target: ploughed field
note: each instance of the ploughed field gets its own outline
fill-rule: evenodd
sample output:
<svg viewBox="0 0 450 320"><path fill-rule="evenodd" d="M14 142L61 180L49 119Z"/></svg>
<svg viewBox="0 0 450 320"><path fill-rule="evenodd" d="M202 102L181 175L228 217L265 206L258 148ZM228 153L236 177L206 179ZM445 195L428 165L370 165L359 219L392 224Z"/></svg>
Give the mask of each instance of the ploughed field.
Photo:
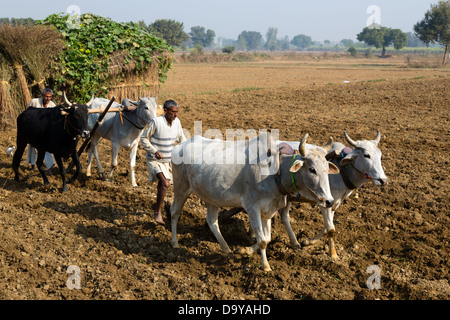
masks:
<svg viewBox="0 0 450 320"><path fill-rule="evenodd" d="M344 129L354 139L374 139L378 128L382 134L379 146L383 154L383 165L390 184L381 188L367 183L348 199L335 214L337 261L332 261L324 247L325 243L296 250L292 249L278 213L273 220L272 241L266 250L273 272L267 273L261 270L259 253L250 256L237 253L238 249L255 243L248 234L248 218L244 211L232 218L219 220L222 234L235 254L228 256L224 254L205 222L206 207L194 194L187 201L178 225L180 249L171 249L170 215L165 214L166 225L159 225L152 220L156 197L156 183L149 184L144 150L139 148L136 172L138 187L132 189L129 177L128 151L121 149L118 168L112 181L96 180L96 165L93 163L93 178L85 177L87 154L81 156L83 170L79 178L64 195L60 193L61 181L58 174L49 177L50 185L44 187L40 174L25 167L25 154L22 159L22 183L15 182L6 149L15 144L15 129L0 133L0 299L449 299L449 170L450 68L408 68L400 58L382 59L354 59L317 56L298 60L275 60L255 62L202 64L176 63L161 91L159 105L171 97L180 104L179 116L183 126L193 134L194 121L201 121L201 130L218 129L225 135L225 129L279 129L279 140L298 140L306 133L310 134L308 143L325 144L329 136L344 143ZM295 203L291 208L291 224L300 242L315 235L324 225L317 205ZM374 274L366 271L373 265L379 268L381 289L368 290L367 281ZM80 271L80 289L70 289L68 266L77 266ZM106 171L110 166L110 142L102 141L99 150ZM171 201L172 188L166 200Z"/></svg>

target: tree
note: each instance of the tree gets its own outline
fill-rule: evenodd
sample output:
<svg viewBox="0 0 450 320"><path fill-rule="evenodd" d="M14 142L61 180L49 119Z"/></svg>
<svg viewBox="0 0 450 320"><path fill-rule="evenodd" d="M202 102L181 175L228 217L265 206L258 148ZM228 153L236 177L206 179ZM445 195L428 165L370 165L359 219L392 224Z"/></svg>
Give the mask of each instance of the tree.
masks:
<svg viewBox="0 0 450 320"><path fill-rule="evenodd" d="M196 45L198 44L204 47L208 47L208 46L212 45L213 42L215 37L215 33L213 30L209 29L205 31L205 28L200 26L194 26L196 27L191 27L191 31L189 34L195 46Z"/></svg>
<svg viewBox="0 0 450 320"><path fill-rule="evenodd" d="M407 35L399 29L393 29L385 27L377 26L370 26L364 28L362 32L357 35L357 40L362 41L371 46L382 49L382 57L385 57L386 48L392 44L398 50L405 46L407 43Z"/></svg>
<svg viewBox="0 0 450 320"><path fill-rule="evenodd" d="M173 46L179 46L189 37L187 33L184 32L184 27L183 23L174 20L168 19L159 19L154 22L147 27L147 30L151 33L166 40L167 43Z"/></svg>
<svg viewBox="0 0 450 320"><path fill-rule="evenodd" d="M403 32L399 29L392 29L389 36L392 38L392 43L395 49L398 50L399 50L407 45L407 34Z"/></svg>
<svg viewBox="0 0 450 320"><path fill-rule="evenodd" d="M266 42L265 46L268 50L273 51L277 49L277 32L278 32L277 28L271 27L270 27L267 32L266 35Z"/></svg>
<svg viewBox="0 0 450 320"><path fill-rule="evenodd" d="M353 46L351 47L347 50L351 55L352 57L356 57L357 55L357 51Z"/></svg>
<svg viewBox="0 0 450 320"><path fill-rule="evenodd" d="M301 34L294 36L290 43L295 46L303 49L308 47L312 45L313 41L312 41L311 37Z"/></svg>
<svg viewBox="0 0 450 320"><path fill-rule="evenodd" d="M346 47L352 47L354 45L354 41L350 39L342 39L340 42L340 44Z"/></svg>
<svg viewBox="0 0 450 320"><path fill-rule="evenodd" d="M442 65L446 65L448 54L448 48L450 41L450 0L446 1L439 1L439 3L435 5L431 5L431 9L426 12L424 19L414 25L414 31L417 37L426 44L433 43L438 43L446 48L445 49Z"/></svg>
<svg viewBox="0 0 450 320"><path fill-rule="evenodd" d="M238 39L238 46L243 49L252 50L259 49L262 45L262 36L259 32L253 31L243 31L239 34Z"/></svg>
<svg viewBox="0 0 450 320"><path fill-rule="evenodd" d="M408 42L407 47L424 47L426 44L419 39L415 34L411 32L407 32L407 40Z"/></svg>

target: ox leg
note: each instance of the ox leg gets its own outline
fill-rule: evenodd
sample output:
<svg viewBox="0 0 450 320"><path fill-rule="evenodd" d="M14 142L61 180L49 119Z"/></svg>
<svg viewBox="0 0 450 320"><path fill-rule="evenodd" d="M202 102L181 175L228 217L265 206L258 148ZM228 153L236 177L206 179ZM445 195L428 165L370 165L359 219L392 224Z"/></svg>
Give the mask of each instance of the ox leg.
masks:
<svg viewBox="0 0 450 320"><path fill-rule="evenodd" d="M189 195L191 193L188 186L186 184L186 180L176 179L174 181L174 198L172 202L170 212L171 210L171 222L172 238L171 243L173 248L179 248L177 236L177 224L180 217L183 206Z"/></svg>
<svg viewBox="0 0 450 320"><path fill-rule="evenodd" d="M19 168L21 160L27 144L25 143L18 142L17 148L16 151L13 156L12 167L15 174L14 180L17 181L21 180L20 179Z"/></svg>
<svg viewBox="0 0 450 320"><path fill-rule="evenodd" d="M271 268L268 262L266 254L266 249L268 244L271 240L271 220L270 218L268 219L262 219L262 226L264 237L263 241L260 242L259 245L261 255L262 263L262 267L264 271L271 271Z"/></svg>
<svg viewBox="0 0 450 320"><path fill-rule="evenodd" d="M75 151L72 155L72 162L75 164L76 168L74 175L70 178L68 179L68 183L70 183L74 182L77 178L81 170L81 166L77 152Z"/></svg>
<svg viewBox="0 0 450 320"><path fill-rule="evenodd" d="M207 214L206 219L209 227L211 231L212 231L220 245L222 249L226 254L231 253L231 251L228 245L222 235L220 231L219 224L218 225L219 208L214 206L210 204L207 204Z"/></svg>
<svg viewBox="0 0 450 320"><path fill-rule="evenodd" d="M278 211L280 213L282 220L284 226L288 234L290 240L291 246L295 249L301 248L300 247L300 246L290 224L289 212L291 204L291 202L288 202L287 206L283 208Z"/></svg>
<svg viewBox="0 0 450 320"><path fill-rule="evenodd" d="M37 167L43 179L44 183L44 185L48 185L49 183L49 181L45 173L45 171L43 167L43 164L45 155L45 151L43 150L38 150L38 154L36 162Z"/></svg>
<svg viewBox="0 0 450 320"><path fill-rule="evenodd" d="M307 239L302 242L302 246L310 246L316 244L317 241L321 240L321 239L326 232L325 229L322 229L316 236Z"/></svg>
<svg viewBox="0 0 450 320"><path fill-rule="evenodd" d="M58 155L54 154L54 157L57 164L59 168L59 172L61 176L63 185L62 187L62 191L60 192L64 192L68 191L68 187L66 181L66 171L63 164L61 157Z"/></svg>
<svg viewBox="0 0 450 320"><path fill-rule="evenodd" d="M92 142L91 145L88 150L88 160L86 170L86 175L87 177L91 177L91 168L93 153L92 149L93 147Z"/></svg>
<svg viewBox="0 0 450 320"><path fill-rule="evenodd" d="M329 240L329 253L332 259L335 260L339 257L338 256L336 252L335 244L334 239L335 230L333 230L327 233Z"/></svg>
<svg viewBox="0 0 450 320"><path fill-rule="evenodd" d="M97 169L99 174L100 179L104 179L104 171L100 162L98 154L97 146L100 140L93 137L91 141L91 145L89 149L88 163L87 170L87 176L91 176L91 168L92 156L95 156L96 161L97 165Z"/></svg>
<svg viewBox="0 0 450 320"><path fill-rule="evenodd" d="M107 175L107 178L110 179L112 178L114 170L115 170L118 164L118 158L119 146L118 146L114 143L112 143L112 154L111 165L111 169Z"/></svg>
<svg viewBox="0 0 450 320"><path fill-rule="evenodd" d="M332 259L335 260L338 258L336 251L335 244L334 240L335 228L333 221L335 212L330 208L321 208L322 213L325 224L325 228L324 228L328 237L329 243L329 253Z"/></svg>
<svg viewBox="0 0 450 320"><path fill-rule="evenodd" d="M131 183L133 187L137 187L137 185L135 175L135 171L136 157L138 144L136 144L132 146L130 152L130 173Z"/></svg>
<svg viewBox="0 0 450 320"><path fill-rule="evenodd" d="M250 254L254 252L259 248L261 255L261 263L263 271L271 271L271 268L268 262L266 254L266 250L267 246L270 241L271 237L271 219L262 219L259 211L255 210L247 211L249 215L250 223L250 227L255 233L257 243L251 247L247 247L244 251L245 253Z"/></svg>
<svg viewBox="0 0 450 320"><path fill-rule="evenodd" d="M324 221L324 227L317 235L302 242L302 245L306 246L313 245L318 241L326 234L328 237L329 253L332 259L334 260L338 258L336 251L334 239L335 229L333 221L334 215L334 211L330 208L321 208L322 213Z"/></svg>

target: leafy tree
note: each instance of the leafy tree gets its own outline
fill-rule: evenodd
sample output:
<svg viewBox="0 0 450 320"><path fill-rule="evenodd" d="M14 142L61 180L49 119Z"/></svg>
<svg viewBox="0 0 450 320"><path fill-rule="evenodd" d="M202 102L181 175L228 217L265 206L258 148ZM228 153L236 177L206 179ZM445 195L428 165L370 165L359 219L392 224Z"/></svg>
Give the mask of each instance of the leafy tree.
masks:
<svg viewBox="0 0 450 320"><path fill-rule="evenodd" d="M299 48L304 49L312 45L313 42L310 36L302 35L304 34L300 34L295 36L294 37L291 41L291 44Z"/></svg>
<svg viewBox="0 0 450 320"><path fill-rule="evenodd" d="M394 44L395 49L399 50L407 44L407 35L399 29L393 29L385 27L377 26L370 26L364 28L362 32L357 35L357 40L362 41L371 46L382 49L382 57L385 57L386 49L389 45Z"/></svg>
<svg viewBox="0 0 450 320"><path fill-rule="evenodd" d="M353 46L351 47L347 50L351 55L352 57L356 57L357 55L357 51Z"/></svg>
<svg viewBox="0 0 450 320"><path fill-rule="evenodd" d="M223 47L222 52L225 53L231 54L235 52L236 49L234 45L231 45Z"/></svg>
<svg viewBox="0 0 450 320"><path fill-rule="evenodd" d="M354 41L350 39L342 39L340 42L340 44L346 47L352 47L354 45Z"/></svg>
<svg viewBox="0 0 450 320"><path fill-rule="evenodd" d="M151 33L161 38L165 39L167 43L171 45L176 47L181 45L189 36L184 30L184 26L182 22L178 22L174 20L168 19L159 19L149 25L146 29Z"/></svg>
<svg viewBox="0 0 450 320"><path fill-rule="evenodd" d="M445 47L445 50L442 64L445 65L447 61L448 51L448 47L450 43L450 0L445 1L439 1L439 3L435 5L431 5L431 9L426 12L424 19L414 25L414 31L417 37L426 44L433 43L438 43Z"/></svg>
<svg viewBox="0 0 450 320"><path fill-rule="evenodd" d="M286 35L283 39L279 40L279 46L280 46L282 50L289 50L290 45L289 41L289 37Z"/></svg>
<svg viewBox="0 0 450 320"><path fill-rule="evenodd" d="M239 34L238 39L238 46L243 49L252 50L259 49L262 45L262 36L259 32L253 31L243 31Z"/></svg>
<svg viewBox="0 0 450 320"><path fill-rule="evenodd" d="M268 50L273 51L277 49L277 43L278 45L277 36L277 32L278 32L277 28L271 27L270 27L267 32L266 35L266 42L265 46Z"/></svg>
<svg viewBox="0 0 450 320"><path fill-rule="evenodd" d="M208 46L212 45L213 42L215 37L215 33L213 30L209 29L205 31L205 28L200 26L193 26L195 27L191 27L191 31L189 34L191 38L194 45L198 44L204 47L208 47Z"/></svg>

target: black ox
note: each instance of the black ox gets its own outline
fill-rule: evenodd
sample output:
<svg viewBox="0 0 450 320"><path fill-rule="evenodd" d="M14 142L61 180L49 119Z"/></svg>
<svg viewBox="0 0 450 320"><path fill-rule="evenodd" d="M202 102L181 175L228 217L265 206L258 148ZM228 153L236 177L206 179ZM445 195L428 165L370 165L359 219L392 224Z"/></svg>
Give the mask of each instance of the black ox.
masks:
<svg viewBox="0 0 450 320"><path fill-rule="evenodd" d="M12 162L12 167L15 173L15 180L19 182L19 166L25 149L28 143L39 151L36 163L45 185L50 184L43 168L43 163L45 152L52 153L59 168L63 184L62 192L69 190L66 183L66 172L62 160L71 157L76 167L75 173L67 182L71 183L77 178L81 169L81 165L76 151L76 147L80 136L84 138L88 135L87 127L88 115L88 110L87 105L81 104L73 104L68 110L61 105L56 107L46 109L29 107L17 117L17 149Z"/></svg>

